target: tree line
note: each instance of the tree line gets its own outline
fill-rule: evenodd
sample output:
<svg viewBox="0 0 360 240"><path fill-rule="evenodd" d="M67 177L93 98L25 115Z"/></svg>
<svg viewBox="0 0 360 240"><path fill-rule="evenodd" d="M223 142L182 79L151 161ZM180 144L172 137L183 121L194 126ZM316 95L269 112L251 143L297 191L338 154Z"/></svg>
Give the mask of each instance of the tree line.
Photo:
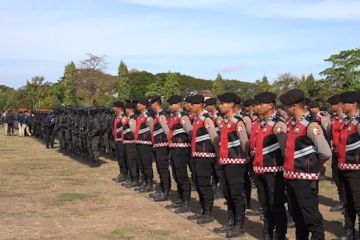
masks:
<svg viewBox="0 0 360 240"><path fill-rule="evenodd" d="M331 56L325 60L330 66L319 73L322 78L317 79L312 75L295 76L290 73L282 73L274 81L269 81L265 75L255 82L249 82L230 79L223 79L219 73L214 80L207 80L172 72L153 74L146 71L139 71L135 69L128 70L125 63L121 61L118 68L118 74L115 76L105 73L106 65L106 56L98 56L88 53L87 58L76 64L71 62L65 66L63 76L55 83L46 81L43 76L35 76L26 82L26 85L18 89L14 89L4 85L0 85L0 110L11 108L17 108L38 109L72 105L77 106L108 106L115 100L135 99L145 96L162 95L165 99L173 94L190 95L194 93L201 93L208 96L215 96L225 91L230 91L240 94L244 99L251 98L254 94L264 91L270 91L280 94L292 88L302 88L309 98L325 104L327 98L336 93L347 90L355 90L360 91L360 49L356 49L345 50Z"/></svg>

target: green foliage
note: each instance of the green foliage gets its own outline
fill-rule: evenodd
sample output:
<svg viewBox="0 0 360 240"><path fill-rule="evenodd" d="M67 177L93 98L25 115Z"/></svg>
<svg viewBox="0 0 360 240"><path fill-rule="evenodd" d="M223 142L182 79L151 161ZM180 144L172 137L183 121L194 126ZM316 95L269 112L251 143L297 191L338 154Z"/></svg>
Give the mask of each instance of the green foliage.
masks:
<svg viewBox="0 0 360 240"><path fill-rule="evenodd" d="M122 61L121 61L118 68L118 98L123 101L130 98L131 86L130 78L126 64Z"/></svg>
<svg viewBox="0 0 360 240"><path fill-rule="evenodd" d="M328 68L327 68L319 74L324 75L326 80L334 83L332 84L338 88L342 88L346 90L360 90L360 49L356 48L357 49L353 49L342 51L340 53L332 55L328 58L324 60L332 65Z"/></svg>
<svg viewBox="0 0 360 240"><path fill-rule="evenodd" d="M177 80L177 75L172 73L168 72L165 83L163 88L162 95L163 95L164 99L168 99L171 95L177 94L178 95L181 93L180 88L179 82Z"/></svg>
<svg viewBox="0 0 360 240"><path fill-rule="evenodd" d="M212 93L216 96L221 94L224 93L225 89L224 84L224 82L221 75L219 73L213 83L212 88Z"/></svg>
<svg viewBox="0 0 360 240"><path fill-rule="evenodd" d="M77 72L75 64L72 62L67 65L66 64L62 82L64 94L63 99L63 103L66 105L77 105L78 103L77 92L75 84L76 70Z"/></svg>

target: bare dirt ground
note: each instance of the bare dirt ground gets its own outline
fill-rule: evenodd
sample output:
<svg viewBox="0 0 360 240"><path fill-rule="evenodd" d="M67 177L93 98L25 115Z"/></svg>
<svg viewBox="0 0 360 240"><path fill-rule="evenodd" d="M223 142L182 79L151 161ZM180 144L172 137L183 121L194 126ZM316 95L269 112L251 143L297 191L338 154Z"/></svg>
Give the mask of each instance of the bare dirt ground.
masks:
<svg viewBox="0 0 360 240"><path fill-rule="evenodd" d="M168 239L224 239L221 235L213 234L212 229L223 223L226 215L226 207L222 199L215 201L214 216L217 221L201 226L185 218L193 213L178 215L164 208L170 202L155 203L148 199L146 194L142 194L126 189L115 183L111 179L117 172L117 162L102 158L106 162L99 167L93 168L58 152L57 148L49 150L34 137L3 136L3 129L0 130L0 239ZM326 231L326 239L331 239L342 233L343 216L339 213L330 213L329 208L337 204L336 189L329 178L320 183L320 206L324 219ZM262 226L258 217L248 217L246 223L246 236L240 239L262 239ZM192 206L193 212L198 212L197 192L192 192ZM289 229L288 238L294 240L294 229ZM326 176L330 176L330 167ZM253 189L255 199L255 190Z"/></svg>

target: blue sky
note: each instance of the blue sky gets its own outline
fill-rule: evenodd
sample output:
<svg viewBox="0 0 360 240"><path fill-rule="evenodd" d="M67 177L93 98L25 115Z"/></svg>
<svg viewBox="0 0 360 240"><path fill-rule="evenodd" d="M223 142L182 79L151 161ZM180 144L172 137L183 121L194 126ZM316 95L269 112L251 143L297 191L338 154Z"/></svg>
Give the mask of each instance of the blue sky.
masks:
<svg viewBox="0 0 360 240"><path fill-rule="evenodd" d="M75 1L65 0L19 0L17 1L2 1L0 11L0 83L17 88L24 85L34 75L43 75L47 81L55 82L62 76L65 64L71 61L76 63L85 58L87 53L107 56L108 67L105 72L116 75L119 61L123 59L130 69L146 70L154 73L172 71L213 80L218 72L227 78L249 81L254 81L265 74L272 81L281 73L288 72L299 75L312 73L316 75L328 66L323 60L329 56L342 50L360 47L360 1L356 0L130 0L79 0Z"/></svg>

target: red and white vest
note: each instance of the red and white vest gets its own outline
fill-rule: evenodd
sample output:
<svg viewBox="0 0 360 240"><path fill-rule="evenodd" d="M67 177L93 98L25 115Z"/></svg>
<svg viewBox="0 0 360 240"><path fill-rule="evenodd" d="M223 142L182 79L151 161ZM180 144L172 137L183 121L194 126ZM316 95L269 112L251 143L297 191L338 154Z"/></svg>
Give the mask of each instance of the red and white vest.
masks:
<svg viewBox="0 0 360 240"><path fill-rule="evenodd" d="M122 138L122 132L123 128L122 121L121 122L122 115L118 116L116 116L114 120L113 127L113 133L114 141L117 142L124 140Z"/></svg>
<svg viewBox="0 0 360 240"><path fill-rule="evenodd" d="M219 153L219 165L236 164L243 164L247 163L246 155L243 151L240 140L237 133L237 126L238 122L243 120L237 116L232 116L234 117L224 119L220 125L220 130Z"/></svg>
<svg viewBox="0 0 360 240"><path fill-rule="evenodd" d="M153 132L152 136L153 148L166 147L168 146L168 140L166 135L159 121L159 117L162 116L165 118L167 118L165 111L162 111L158 113L154 119Z"/></svg>
<svg viewBox="0 0 360 240"><path fill-rule="evenodd" d="M334 152L338 152L339 148L340 132L342 126L344 122L343 116L336 116L331 119L331 133L332 147Z"/></svg>
<svg viewBox="0 0 360 240"><path fill-rule="evenodd" d="M358 126L360 122L360 117L355 117L357 118L349 119L345 118L344 124L341 127L339 141L339 147L338 168L340 170L360 170L360 137L358 133Z"/></svg>
<svg viewBox="0 0 360 240"><path fill-rule="evenodd" d="M152 141L151 130L149 126L147 125L147 121L149 116L147 112L143 112L145 113L140 114L136 120L136 129L134 135L135 143L137 144L152 145Z"/></svg>
<svg viewBox="0 0 360 240"><path fill-rule="evenodd" d="M256 130L255 149L256 149L255 156L253 163L253 169L256 174L261 174L269 172L277 172L282 171L283 162L284 162L281 152L280 145L274 132L278 130L274 128L275 124L279 122L284 122L277 113L275 116L271 118L266 121L261 122Z"/></svg>
<svg viewBox="0 0 360 240"><path fill-rule="evenodd" d="M181 118L182 117L186 115L184 112L180 112L172 114L171 114L168 120L169 133L168 135L169 141L169 145L168 143L169 148L189 148L191 145L188 139L188 136L185 130L182 126L180 122Z"/></svg>
<svg viewBox="0 0 360 240"><path fill-rule="evenodd" d="M312 123L317 121L310 115L308 115L300 118L298 121L294 120L289 123L287 131L287 140L285 156L284 166L283 166L284 178L289 179L316 180L319 178L319 162L315 147L311 139L307 135L308 126Z"/></svg>
<svg viewBox="0 0 360 240"><path fill-rule="evenodd" d="M212 158L216 157L216 155L214 147L211 141L210 136L207 131L204 123L205 119L209 118L209 116L206 112L201 115L202 116L196 117L194 118L193 127L193 131L191 144L192 148L192 157L203 158Z"/></svg>
<svg viewBox="0 0 360 240"><path fill-rule="evenodd" d="M126 144L130 144L134 143L134 135L130 128L129 120L132 119L136 120L136 116L134 113L133 115L129 117L123 116L121 119L123 127L122 135L123 143Z"/></svg>

